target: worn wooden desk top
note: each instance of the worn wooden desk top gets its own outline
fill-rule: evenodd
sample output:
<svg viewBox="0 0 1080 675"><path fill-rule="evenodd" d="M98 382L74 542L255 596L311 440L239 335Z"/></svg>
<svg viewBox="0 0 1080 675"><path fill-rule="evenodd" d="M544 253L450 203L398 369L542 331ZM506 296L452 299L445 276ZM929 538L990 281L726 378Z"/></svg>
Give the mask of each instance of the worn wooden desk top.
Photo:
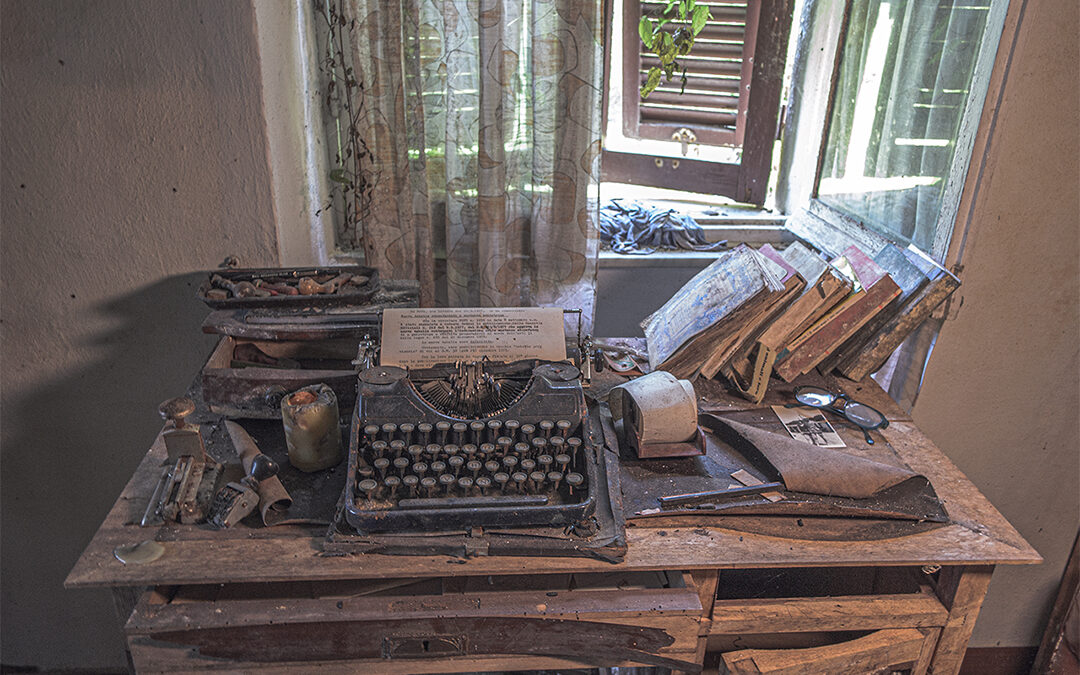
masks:
<svg viewBox="0 0 1080 675"><path fill-rule="evenodd" d="M628 553L618 568L646 570L887 565L1033 564L1042 561L1038 554L957 468L871 380L858 383L830 377L824 382L843 389L852 397L879 408L890 418L890 426L881 433L911 468L929 478L953 521L942 527L896 538L861 541L815 541L751 533L700 524L676 527L637 522L627 528ZM320 549L326 527L309 528L284 526L266 529L237 528L231 531L213 531L203 526L177 526L184 536L163 541L166 553L153 563L124 565L113 556L113 548L153 538L157 531L137 525L159 475L166 450L159 435L64 583L69 587L132 586L505 574L563 573L613 570L613 564L585 558L539 557L479 557L466 560L450 556L324 555ZM759 407L723 394L719 387L707 383L699 392L702 409L721 411ZM791 386L775 381L763 406L791 401Z"/></svg>

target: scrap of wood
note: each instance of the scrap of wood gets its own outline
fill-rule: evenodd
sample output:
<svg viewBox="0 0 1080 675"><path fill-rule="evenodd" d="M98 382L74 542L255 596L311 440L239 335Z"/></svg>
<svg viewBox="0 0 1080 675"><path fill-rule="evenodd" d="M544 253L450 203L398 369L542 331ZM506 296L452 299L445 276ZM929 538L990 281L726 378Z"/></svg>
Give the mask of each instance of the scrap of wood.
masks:
<svg viewBox="0 0 1080 675"><path fill-rule="evenodd" d="M751 486L762 485L762 481L743 469L732 473L731 477L739 482L744 486L750 487ZM760 495L771 502L777 502L784 498L782 494L778 492L767 492Z"/></svg>

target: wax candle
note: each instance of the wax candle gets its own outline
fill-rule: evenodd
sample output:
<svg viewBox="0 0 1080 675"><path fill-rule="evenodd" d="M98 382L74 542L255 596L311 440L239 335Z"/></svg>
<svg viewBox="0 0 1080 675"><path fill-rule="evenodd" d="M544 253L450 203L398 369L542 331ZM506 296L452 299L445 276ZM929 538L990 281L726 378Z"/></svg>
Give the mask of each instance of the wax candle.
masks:
<svg viewBox="0 0 1080 675"><path fill-rule="evenodd" d="M282 398L281 405L282 417L290 464L302 471L313 472L335 466L343 459L337 400L333 390L325 384L316 384L301 389Z"/></svg>

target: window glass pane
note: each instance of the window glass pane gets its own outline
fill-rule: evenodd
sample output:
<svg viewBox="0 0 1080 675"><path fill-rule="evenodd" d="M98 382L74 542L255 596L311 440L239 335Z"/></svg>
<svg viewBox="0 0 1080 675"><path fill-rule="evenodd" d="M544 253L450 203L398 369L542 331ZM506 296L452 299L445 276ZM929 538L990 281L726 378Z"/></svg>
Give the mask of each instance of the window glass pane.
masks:
<svg viewBox="0 0 1080 675"><path fill-rule="evenodd" d="M953 159L957 137L992 0L854 0L843 53L818 190L819 199L893 239L908 242L930 251L945 185Z"/></svg>

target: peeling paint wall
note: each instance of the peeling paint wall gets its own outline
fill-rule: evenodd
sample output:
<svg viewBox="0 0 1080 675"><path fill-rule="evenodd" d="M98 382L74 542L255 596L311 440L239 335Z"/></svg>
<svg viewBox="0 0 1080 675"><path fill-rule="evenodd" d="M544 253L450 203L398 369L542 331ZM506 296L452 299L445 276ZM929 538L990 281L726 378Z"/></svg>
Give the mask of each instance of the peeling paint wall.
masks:
<svg viewBox="0 0 1080 675"><path fill-rule="evenodd" d="M108 591L65 591L61 584L159 428L156 403L183 392L214 342L198 330L207 309L195 300L196 271L216 267L226 255L237 254L244 264L277 264L277 249L253 12L247 2L116 2L3 2L0 6L0 81L2 109L0 185L2 421L0 529L2 533L2 663L45 667L124 668L123 645Z"/></svg>
<svg viewBox="0 0 1080 675"><path fill-rule="evenodd" d="M954 320L946 321L925 373L924 386L913 413L916 422L1046 559L1039 567L998 567L971 642L973 647L1038 645L1080 520L1080 209L1078 202L1080 143L1080 69L1076 63L1079 7L1072 0L1028 1L985 162L975 157L970 171L983 171L972 209L971 233L963 259L962 305Z"/></svg>

